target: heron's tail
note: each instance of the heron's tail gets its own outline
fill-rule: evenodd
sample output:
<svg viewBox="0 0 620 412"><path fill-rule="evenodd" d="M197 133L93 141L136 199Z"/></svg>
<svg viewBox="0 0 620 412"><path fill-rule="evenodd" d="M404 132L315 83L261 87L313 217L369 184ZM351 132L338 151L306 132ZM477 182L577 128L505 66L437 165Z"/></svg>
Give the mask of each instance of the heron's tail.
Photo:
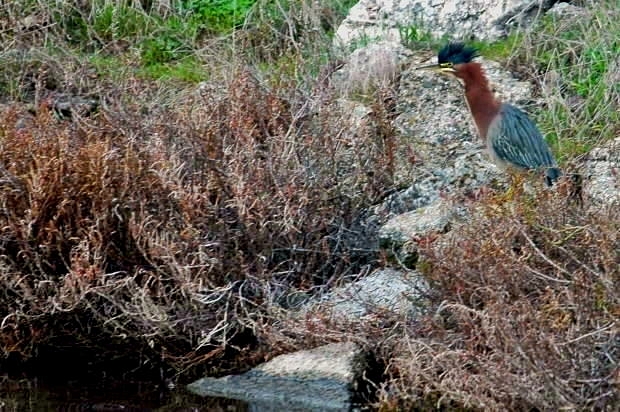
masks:
<svg viewBox="0 0 620 412"><path fill-rule="evenodd" d="M545 181L547 186L552 186L562 175L562 173L559 168L555 167L551 167L546 169L546 174Z"/></svg>

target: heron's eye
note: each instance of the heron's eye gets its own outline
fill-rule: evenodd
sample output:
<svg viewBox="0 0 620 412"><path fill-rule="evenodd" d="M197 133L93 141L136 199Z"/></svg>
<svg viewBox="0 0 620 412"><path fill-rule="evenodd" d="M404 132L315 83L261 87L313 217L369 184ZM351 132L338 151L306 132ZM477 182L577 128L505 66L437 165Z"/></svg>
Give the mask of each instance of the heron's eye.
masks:
<svg viewBox="0 0 620 412"><path fill-rule="evenodd" d="M440 68L451 68L453 67L453 63L451 62L447 62L445 63L441 63L439 64Z"/></svg>

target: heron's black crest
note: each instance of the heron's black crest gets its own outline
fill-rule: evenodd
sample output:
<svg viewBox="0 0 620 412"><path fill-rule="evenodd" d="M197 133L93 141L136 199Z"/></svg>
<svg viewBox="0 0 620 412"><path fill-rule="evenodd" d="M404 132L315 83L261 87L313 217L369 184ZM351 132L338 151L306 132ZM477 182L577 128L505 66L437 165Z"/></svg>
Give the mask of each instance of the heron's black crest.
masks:
<svg viewBox="0 0 620 412"><path fill-rule="evenodd" d="M475 48L466 46L462 43L449 43L440 50L438 54L438 64L447 63L458 64L467 63L471 62L473 58L478 57L478 52Z"/></svg>

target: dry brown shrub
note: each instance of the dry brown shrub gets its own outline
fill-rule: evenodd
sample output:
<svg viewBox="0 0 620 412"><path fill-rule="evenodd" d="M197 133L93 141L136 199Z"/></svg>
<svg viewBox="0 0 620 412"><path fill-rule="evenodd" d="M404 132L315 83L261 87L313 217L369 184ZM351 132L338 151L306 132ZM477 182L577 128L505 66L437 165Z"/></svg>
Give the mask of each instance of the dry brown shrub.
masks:
<svg viewBox="0 0 620 412"><path fill-rule="evenodd" d="M350 135L351 120L321 83L315 85L316 94L306 92L313 79L266 81L248 67L232 70L224 83L207 82L197 91L170 94L148 82L134 79L101 86L102 111L90 117L57 118L50 101L43 99L31 115L16 104L4 111L0 120L1 209L0 214L0 326L2 355L29 358L41 347L77 346L113 352L116 346L126 353L127 341L152 364L163 363L178 371L215 365L222 371L224 358L258 362L260 356L247 350L261 344L253 319L297 289L310 289L376 260L376 250L359 221L359 212L376 199L390 182L391 146L370 127ZM385 111L377 110L376 125ZM387 170L374 176L367 170ZM230 347L238 351L231 357Z"/></svg>
<svg viewBox="0 0 620 412"><path fill-rule="evenodd" d="M405 328L405 337L392 347L387 373L392 375L381 394L384 408L426 408L488 410L612 410L618 401L618 361L620 354L620 339L617 320L620 313L620 214L617 208L592 205L580 206L559 192L539 189L533 196L518 191L514 196L491 196L471 210L471 219L444 237L421 246L424 259L421 266L437 292L432 315Z"/></svg>

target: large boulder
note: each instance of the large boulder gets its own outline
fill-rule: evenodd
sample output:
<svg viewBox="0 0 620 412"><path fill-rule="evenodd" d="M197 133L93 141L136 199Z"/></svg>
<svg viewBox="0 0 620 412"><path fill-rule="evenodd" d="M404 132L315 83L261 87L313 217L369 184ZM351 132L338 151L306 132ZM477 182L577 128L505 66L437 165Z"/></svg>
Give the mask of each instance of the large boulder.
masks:
<svg viewBox="0 0 620 412"><path fill-rule="evenodd" d="M558 0L544 0L537 2L526 0L507 0L499 2L491 2L487 0L469 0L465 2L461 0L361 0L352 9L337 31L337 38L341 43L349 44L357 40L374 39L383 39L391 41L400 41L402 30L414 26L427 30L436 37L448 36L455 38L468 39L472 38L493 40L505 35L512 26L527 25L537 14L550 8Z"/></svg>

